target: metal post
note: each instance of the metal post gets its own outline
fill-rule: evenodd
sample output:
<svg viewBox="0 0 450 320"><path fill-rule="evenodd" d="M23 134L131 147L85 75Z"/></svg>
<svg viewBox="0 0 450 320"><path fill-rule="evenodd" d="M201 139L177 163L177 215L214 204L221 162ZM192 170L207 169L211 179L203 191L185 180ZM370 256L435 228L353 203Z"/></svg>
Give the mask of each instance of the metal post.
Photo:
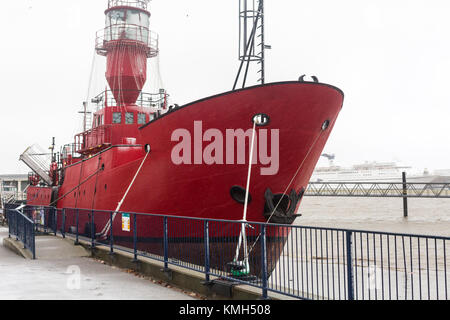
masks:
<svg viewBox="0 0 450 320"><path fill-rule="evenodd" d="M23 218L23 247L25 250L26 246L26 220L27 219Z"/></svg>
<svg viewBox="0 0 450 320"><path fill-rule="evenodd" d="M353 258L352 237L352 232L348 231L346 231L346 235L347 263L347 282L348 296L348 300L353 300L355 299L354 294L354 283L353 262Z"/></svg>
<svg viewBox="0 0 450 320"><path fill-rule="evenodd" d="M31 230L32 235L31 242L32 240L31 246L32 250L33 260L37 259L36 258L35 245L35 224L33 221L32 226L32 232Z"/></svg>
<svg viewBox="0 0 450 320"><path fill-rule="evenodd" d="M94 210L92 210L91 213L91 247L92 249L95 248L95 232L94 221L95 223L94 214Z"/></svg>
<svg viewBox="0 0 450 320"><path fill-rule="evenodd" d="M268 299L267 277L267 255L266 234L266 225L262 225L261 228L262 228L261 233L261 262L262 270L261 274L262 286L262 291L263 299Z"/></svg>
<svg viewBox="0 0 450 320"><path fill-rule="evenodd" d="M113 214L111 211L110 216L110 255L113 255L114 251L113 253Z"/></svg>
<svg viewBox="0 0 450 320"><path fill-rule="evenodd" d="M407 194L408 196L407 189L406 172L404 172L402 173L403 187L403 206L404 216L405 218L408 217L408 199Z"/></svg>
<svg viewBox="0 0 450 320"><path fill-rule="evenodd" d="M210 250L209 231L209 221L204 220L204 233L205 253L205 280L207 283L210 282Z"/></svg>
<svg viewBox="0 0 450 320"><path fill-rule="evenodd" d="M19 221L17 212L19 211L14 210L15 218L16 222L15 220L16 231L15 229L16 233L15 231L16 235L16 239L18 242L19 238L18 236L19 232Z"/></svg>
<svg viewBox="0 0 450 320"><path fill-rule="evenodd" d="M79 209L76 209L76 240L74 244L77 245L79 244Z"/></svg>
<svg viewBox="0 0 450 320"><path fill-rule="evenodd" d="M166 217L164 217L164 269L167 270L168 268L168 218Z"/></svg>
<svg viewBox="0 0 450 320"><path fill-rule="evenodd" d="M6 214L8 221L8 238L11 238L11 217L10 210L8 209L6 209Z"/></svg>
<svg viewBox="0 0 450 320"><path fill-rule="evenodd" d="M62 209L62 225L61 232L64 239L65 237L65 222L66 218L65 213L65 209Z"/></svg>
<svg viewBox="0 0 450 320"><path fill-rule="evenodd" d="M51 209L53 210L54 215L53 219L54 221L53 220L54 224L54 234L56 237L57 233L57 219L58 209L56 208Z"/></svg>
<svg viewBox="0 0 450 320"><path fill-rule="evenodd" d="M138 215L134 214L133 223L133 239L134 257L133 262L137 262L138 261L137 256L137 216Z"/></svg>

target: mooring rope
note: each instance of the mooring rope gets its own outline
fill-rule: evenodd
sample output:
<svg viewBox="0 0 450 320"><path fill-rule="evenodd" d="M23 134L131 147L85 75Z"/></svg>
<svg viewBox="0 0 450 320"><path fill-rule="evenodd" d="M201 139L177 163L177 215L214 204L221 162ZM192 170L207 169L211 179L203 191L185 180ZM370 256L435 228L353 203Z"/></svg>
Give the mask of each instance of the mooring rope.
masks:
<svg viewBox="0 0 450 320"><path fill-rule="evenodd" d="M53 205L54 204L58 201L64 198L72 192L78 188L89 180L95 175L102 170L101 168L97 170L76 186L62 196L50 203L49 206Z"/></svg>
<svg viewBox="0 0 450 320"><path fill-rule="evenodd" d="M247 240L245 228L246 228L247 220L248 201L251 175L253 159L254 147L255 134L256 128L256 122L254 121L252 132L252 137L250 153L249 164L246 189L244 208L241 231L239 238L238 245L236 249L236 253L234 261L238 261L240 249L243 241L244 243L244 260L247 266L248 262L248 255Z"/></svg>
<svg viewBox="0 0 450 320"><path fill-rule="evenodd" d="M303 166L306 160L309 156L312 150L315 146L322 135L324 131L322 130L320 134L317 137L309 149L306 155L300 164L292 178L289 183L283 194L287 194L286 193L298 174L301 169ZM266 223L270 223L269 222L278 208L283 198L282 196L281 198L275 207L273 211L267 220ZM261 234L259 234L249 251L249 255L253 250L254 248L261 236Z"/></svg>
<svg viewBox="0 0 450 320"><path fill-rule="evenodd" d="M114 212L112 219L113 222L122 205L132 187L142 168L150 152L150 149L148 149L144 158L132 180L122 198L118 203L118 204ZM103 229L98 235L105 237L111 227L111 220L109 220Z"/></svg>

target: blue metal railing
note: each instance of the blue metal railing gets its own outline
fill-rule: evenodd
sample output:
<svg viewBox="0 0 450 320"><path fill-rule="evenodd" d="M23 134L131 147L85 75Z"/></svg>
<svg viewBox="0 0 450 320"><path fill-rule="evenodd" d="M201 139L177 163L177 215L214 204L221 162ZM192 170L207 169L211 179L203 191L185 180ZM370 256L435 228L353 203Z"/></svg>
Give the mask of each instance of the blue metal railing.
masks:
<svg viewBox="0 0 450 320"><path fill-rule="evenodd" d="M270 292L301 299L360 300L448 300L448 283L450 272L447 250L450 244L450 237L444 237L356 230L256 223L247 223L246 234L250 273L238 274L232 270L242 224L238 221L232 221L134 213L126 213L122 222L122 213L76 209L35 208L29 207L23 210L30 217L39 217L43 214L42 226L55 233L60 232L63 236L70 235L77 241L83 239L89 241L92 247L99 245L108 247L111 253L117 250L131 253L136 261L140 256L163 262L166 270L172 265L203 273L207 284L214 278L221 278L236 284L244 284L261 289L263 298L267 298ZM243 247L238 250L241 261L244 253Z"/></svg>
<svg viewBox="0 0 450 320"><path fill-rule="evenodd" d="M34 222L30 219L23 213L16 209L6 209L7 218L8 222L9 230L9 237L15 236L17 240L23 243L25 249L31 250L33 260L36 259L35 240L35 226Z"/></svg>

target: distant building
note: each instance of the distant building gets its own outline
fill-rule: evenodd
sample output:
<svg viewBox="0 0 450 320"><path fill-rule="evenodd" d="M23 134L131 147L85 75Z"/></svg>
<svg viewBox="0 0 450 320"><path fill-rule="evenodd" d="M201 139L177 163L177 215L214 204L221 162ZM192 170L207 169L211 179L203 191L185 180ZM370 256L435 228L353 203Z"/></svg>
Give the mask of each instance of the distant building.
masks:
<svg viewBox="0 0 450 320"><path fill-rule="evenodd" d="M23 200L24 198L26 189L28 185L28 174L5 174L0 176L0 189L1 197L9 197L13 196L17 200Z"/></svg>

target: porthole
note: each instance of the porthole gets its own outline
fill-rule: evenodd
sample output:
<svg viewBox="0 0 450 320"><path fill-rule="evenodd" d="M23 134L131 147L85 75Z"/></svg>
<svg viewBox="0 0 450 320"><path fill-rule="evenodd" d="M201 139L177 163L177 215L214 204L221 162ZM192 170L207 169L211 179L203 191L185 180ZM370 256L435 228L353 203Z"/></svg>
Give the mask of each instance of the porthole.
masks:
<svg viewBox="0 0 450 320"><path fill-rule="evenodd" d="M151 151L151 146L148 144L146 144L144 148L145 152L148 153Z"/></svg>
<svg viewBox="0 0 450 320"><path fill-rule="evenodd" d="M326 120L322 125L322 131L324 131L328 128L330 124L330 120Z"/></svg>
<svg viewBox="0 0 450 320"><path fill-rule="evenodd" d="M252 118L252 122L256 124L256 126L264 126L268 125L270 121L270 117L266 114L260 113L262 114L257 114Z"/></svg>

